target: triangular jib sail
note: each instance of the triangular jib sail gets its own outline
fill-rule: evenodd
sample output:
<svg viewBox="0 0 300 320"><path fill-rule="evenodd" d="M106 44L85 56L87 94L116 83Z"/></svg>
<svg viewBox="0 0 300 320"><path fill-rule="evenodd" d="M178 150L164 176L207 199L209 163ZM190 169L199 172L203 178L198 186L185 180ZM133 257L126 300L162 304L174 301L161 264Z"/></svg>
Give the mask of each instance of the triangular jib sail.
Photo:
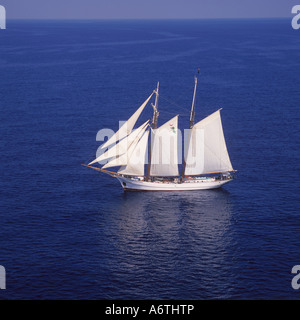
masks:
<svg viewBox="0 0 300 320"><path fill-rule="evenodd" d="M148 120L138 128L131 132L127 137L120 141L116 144L112 146L109 150L102 154L94 160L88 164L90 165L94 163L99 162L115 157L119 157L125 153L126 153L129 148L139 135L143 135L142 134L146 129L148 125L149 120Z"/></svg>
<svg viewBox="0 0 300 320"><path fill-rule="evenodd" d="M137 120L147 104L151 98L153 94L154 93L152 93L139 108L123 125L110 139L101 146L102 149L109 146L114 143L122 139L131 133L132 130Z"/></svg>
<svg viewBox="0 0 300 320"><path fill-rule="evenodd" d="M105 164L102 168L102 169L110 167L119 166L124 166L128 164L133 153L135 149L138 144L144 133L147 128L147 126L146 126L141 130L135 130L139 132L136 136L134 140L130 145L126 151L121 155L118 155L114 158ZM134 133L133 131L132 135Z"/></svg>

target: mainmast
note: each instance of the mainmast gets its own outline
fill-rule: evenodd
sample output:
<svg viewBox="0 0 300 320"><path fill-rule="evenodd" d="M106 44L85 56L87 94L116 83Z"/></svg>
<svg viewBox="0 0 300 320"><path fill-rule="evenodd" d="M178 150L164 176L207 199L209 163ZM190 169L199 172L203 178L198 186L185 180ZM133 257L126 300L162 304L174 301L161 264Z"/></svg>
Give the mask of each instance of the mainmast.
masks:
<svg viewBox="0 0 300 320"><path fill-rule="evenodd" d="M159 113L157 108L158 108L159 87L159 83L158 81L156 90L154 90L155 95L156 95L155 99L155 103L154 106L151 102L151 104L153 108L153 114L152 125L152 129L156 129L157 127L157 125ZM152 144L152 139L150 139L150 147L149 154L148 167L147 172L146 181L149 181L150 177L151 159L151 153L152 147L151 142Z"/></svg>
<svg viewBox="0 0 300 320"><path fill-rule="evenodd" d="M192 104L190 115L190 124L189 129L191 130L194 124L195 113L194 109L196 97L197 84L198 76L200 72L200 70L198 67L198 72L197 74L194 78L195 83L194 86L194 90ZM186 166L186 158L184 154L184 161L183 165L182 174L180 180L181 184L182 183L184 178Z"/></svg>

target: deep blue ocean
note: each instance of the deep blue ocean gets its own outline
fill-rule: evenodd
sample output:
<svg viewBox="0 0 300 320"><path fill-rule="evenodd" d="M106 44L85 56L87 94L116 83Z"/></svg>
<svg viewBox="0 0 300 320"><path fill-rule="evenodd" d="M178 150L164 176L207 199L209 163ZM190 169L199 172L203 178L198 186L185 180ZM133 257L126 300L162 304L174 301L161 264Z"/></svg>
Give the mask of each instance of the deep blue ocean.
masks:
<svg viewBox="0 0 300 320"><path fill-rule="evenodd" d="M0 101L1 163L0 264L6 268L6 290L0 290L0 299L300 299L300 291L292 288L292 267L300 264L299 159L300 88L299 83L300 57L300 31L292 29L290 19L214 20L8 21L6 30L0 30ZM236 179L219 190L187 192L124 192L116 179L81 166L95 158L97 148L103 143L95 140L97 132L104 128L118 129L118 121L128 119L160 82L159 125L179 113L180 127L187 128L194 84L194 74L199 66L201 71L198 81L196 122L221 107L224 132L233 167L238 170ZM151 106L141 120L151 116Z"/></svg>

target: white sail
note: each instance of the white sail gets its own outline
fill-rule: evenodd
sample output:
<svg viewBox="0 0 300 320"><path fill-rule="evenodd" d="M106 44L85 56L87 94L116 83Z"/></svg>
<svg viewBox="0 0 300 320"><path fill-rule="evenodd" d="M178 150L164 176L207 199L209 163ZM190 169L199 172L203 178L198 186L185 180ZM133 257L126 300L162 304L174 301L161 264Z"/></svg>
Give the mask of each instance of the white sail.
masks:
<svg viewBox="0 0 300 320"><path fill-rule="evenodd" d="M182 157L178 155L178 120L178 116L173 118L157 129L151 131L150 163L145 177L145 163L150 130L148 121L133 132L133 127L152 94L128 121L122 126L118 132L101 147L104 148L108 146L109 150L103 149L103 154L86 166L92 169L103 172L118 179L124 190L165 191L174 191L205 190L218 188L233 180L233 174L229 173L234 171L231 164L227 149L219 110L194 125L194 109L196 92L197 76L195 82L193 101L190 116L190 130L185 155L185 161L181 177L203 175L202 177L195 177L168 179L160 177L179 177L178 166L178 159ZM155 104L152 104L154 110L152 123L155 129L157 126L158 112L157 108L158 96L158 87L157 85ZM101 169L89 165L96 161L109 160ZM112 172L105 169L110 167L120 167ZM223 173L218 176L210 176L214 173Z"/></svg>
<svg viewBox="0 0 300 320"><path fill-rule="evenodd" d="M140 176L144 176L145 159L147 148L148 142L149 130L147 130L139 141L134 149L130 155L128 155L128 161L126 166L122 166L117 172L126 175Z"/></svg>
<svg viewBox="0 0 300 320"><path fill-rule="evenodd" d="M102 168L102 169L110 167L119 166L125 166L128 164L129 160L139 141L147 128L147 126L143 126L145 127L141 130L139 132L135 139L128 148L123 154L116 157L111 160L105 164Z"/></svg>
<svg viewBox="0 0 300 320"><path fill-rule="evenodd" d="M228 153L222 127L220 112L220 109L194 125L191 131L187 147L185 175L195 175L207 173L226 171L232 171L233 169Z"/></svg>
<svg viewBox="0 0 300 320"><path fill-rule="evenodd" d="M151 159L150 176L179 176L178 167L178 154L177 150L178 128L178 116L176 116L170 120L157 129L154 130L154 134L152 136Z"/></svg>
<svg viewBox="0 0 300 320"><path fill-rule="evenodd" d="M135 124L141 113L142 112L149 101L153 94L154 93L152 93L139 108L123 125L112 137L101 146L102 149L120 140L130 134Z"/></svg>
<svg viewBox="0 0 300 320"><path fill-rule="evenodd" d="M108 159L114 157L118 157L125 153L133 142L134 142L136 138L141 132L142 131L144 132L148 124L149 120L148 120L140 126L140 127L136 129L130 134L125 138L118 143L113 146L107 151L88 164L88 165Z"/></svg>

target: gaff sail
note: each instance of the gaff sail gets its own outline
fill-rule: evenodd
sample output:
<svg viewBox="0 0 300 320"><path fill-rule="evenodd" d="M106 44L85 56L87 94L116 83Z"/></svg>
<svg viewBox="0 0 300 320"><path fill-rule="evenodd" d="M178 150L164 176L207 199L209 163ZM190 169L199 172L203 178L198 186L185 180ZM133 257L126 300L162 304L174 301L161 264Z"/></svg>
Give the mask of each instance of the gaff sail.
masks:
<svg viewBox="0 0 300 320"><path fill-rule="evenodd" d="M191 130L191 132L187 146L185 175L197 175L207 173L218 172L233 171L232 165L228 153L223 131L220 113L220 109L199 122L195 124Z"/></svg>
<svg viewBox="0 0 300 320"><path fill-rule="evenodd" d="M178 116L176 116L168 121L157 129L153 130L152 138L151 159L150 176L179 176L178 167L178 152L177 148L178 140Z"/></svg>

